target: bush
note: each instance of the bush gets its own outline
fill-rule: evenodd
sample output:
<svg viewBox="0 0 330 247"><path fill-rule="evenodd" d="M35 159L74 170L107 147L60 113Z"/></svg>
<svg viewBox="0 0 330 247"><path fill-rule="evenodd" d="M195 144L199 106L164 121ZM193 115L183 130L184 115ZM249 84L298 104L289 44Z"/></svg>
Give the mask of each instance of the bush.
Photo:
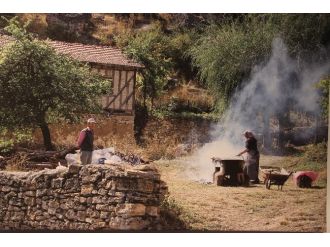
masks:
<svg viewBox="0 0 330 247"><path fill-rule="evenodd" d="M317 86L321 91L322 96L320 104L321 104L323 118L327 121L328 120L329 108L329 95L330 81L330 77L329 77L325 79L324 79L319 82Z"/></svg>
<svg viewBox="0 0 330 247"><path fill-rule="evenodd" d="M30 129L17 129L13 131L7 131L9 130L5 128L1 128L3 129L0 129L0 153L9 153L18 145L29 145L32 141L33 140L32 135L32 130Z"/></svg>
<svg viewBox="0 0 330 247"><path fill-rule="evenodd" d="M193 65L197 68L201 79L213 94L217 100L217 109L220 113L224 111L231 96L240 84L249 74L254 65L258 64L266 59L270 55L272 39L276 30L271 22L261 22L255 18L247 19L244 23L235 22L229 22L222 25L210 25L200 36L192 47L188 50L187 55L191 57Z"/></svg>

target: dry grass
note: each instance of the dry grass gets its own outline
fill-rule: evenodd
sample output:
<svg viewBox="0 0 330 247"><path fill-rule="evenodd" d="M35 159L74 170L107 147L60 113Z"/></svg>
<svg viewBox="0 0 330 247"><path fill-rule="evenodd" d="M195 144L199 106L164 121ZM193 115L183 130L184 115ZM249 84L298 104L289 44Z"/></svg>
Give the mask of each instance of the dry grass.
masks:
<svg viewBox="0 0 330 247"><path fill-rule="evenodd" d="M173 99L174 98L178 99L180 102L185 104L186 105L191 105L201 109L212 109L214 105L214 100L213 98L208 91L194 86L195 85L185 84L175 87L176 88L163 95L157 100L156 101L156 106L159 107L168 105Z"/></svg>
<svg viewBox="0 0 330 247"><path fill-rule="evenodd" d="M171 196L182 209L182 213L179 218L184 221L192 231L269 231L292 232L324 232L326 225L326 188L301 189L296 187L293 183L291 179L285 184L282 191L278 191L276 187L272 187L271 190L267 190L263 184L252 186L247 188L237 187L219 187L212 185L207 185L188 180L184 174L184 170L187 165L183 160L178 160L174 161L160 161L156 162L157 166L161 172L163 180L167 182ZM281 162L283 158L268 156L263 156L261 160L264 164L273 164Z"/></svg>

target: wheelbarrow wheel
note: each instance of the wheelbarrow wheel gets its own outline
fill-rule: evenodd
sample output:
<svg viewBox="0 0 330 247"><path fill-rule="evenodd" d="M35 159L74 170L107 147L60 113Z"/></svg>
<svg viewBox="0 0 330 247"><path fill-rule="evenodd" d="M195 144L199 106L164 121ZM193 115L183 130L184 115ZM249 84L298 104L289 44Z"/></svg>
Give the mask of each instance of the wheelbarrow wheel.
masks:
<svg viewBox="0 0 330 247"><path fill-rule="evenodd" d="M266 188L269 189L270 189L271 185L271 180L270 179L266 179L265 184Z"/></svg>

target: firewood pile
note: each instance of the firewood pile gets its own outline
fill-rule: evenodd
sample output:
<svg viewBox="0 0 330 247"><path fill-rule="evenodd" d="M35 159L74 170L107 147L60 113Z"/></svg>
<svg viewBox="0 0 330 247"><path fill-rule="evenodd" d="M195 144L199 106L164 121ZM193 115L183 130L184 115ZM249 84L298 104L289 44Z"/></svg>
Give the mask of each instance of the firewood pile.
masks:
<svg viewBox="0 0 330 247"><path fill-rule="evenodd" d="M114 152L110 152L110 154L118 156L123 161L131 164L132 165L147 164L151 162L149 161L144 159L134 154L130 153L131 154L126 154L116 151Z"/></svg>
<svg viewBox="0 0 330 247"><path fill-rule="evenodd" d="M69 153L74 153L76 148L72 147L67 149L59 151L54 151L32 150L24 148L17 148L13 154L7 157L2 157L1 155L0 162L0 169L5 169L7 165L20 169L41 169L48 168L52 169L57 167L59 161L65 164L65 156Z"/></svg>
<svg viewBox="0 0 330 247"><path fill-rule="evenodd" d="M0 169L6 169L6 167L9 167L20 170L20 169L25 170L35 169L39 170L47 168L50 169L55 169L59 164L62 165L67 166L67 162L66 157L67 154L74 154L78 157L80 156L76 152L77 147L72 147L64 150L57 151L32 150L24 148L17 148L14 153L7 157L0 156ZM127 154L117 151L112 152L108 152L112 155L119 157L121 161L129 164L133 166L141 164L146 164L150 163L149 161L132 153Z"/></svg>

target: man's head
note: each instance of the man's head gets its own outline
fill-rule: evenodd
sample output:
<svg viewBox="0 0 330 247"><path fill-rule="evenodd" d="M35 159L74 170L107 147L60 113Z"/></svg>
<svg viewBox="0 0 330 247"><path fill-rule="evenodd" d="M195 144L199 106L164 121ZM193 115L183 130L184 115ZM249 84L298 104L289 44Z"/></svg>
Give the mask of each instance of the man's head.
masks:
<svg viewBox="0 0 330 247"><path fill-rule="evenodd" d="M95 125L96 122L94 118L89 118L87 121L87 126L91 129L93 129Z"/></svg>

